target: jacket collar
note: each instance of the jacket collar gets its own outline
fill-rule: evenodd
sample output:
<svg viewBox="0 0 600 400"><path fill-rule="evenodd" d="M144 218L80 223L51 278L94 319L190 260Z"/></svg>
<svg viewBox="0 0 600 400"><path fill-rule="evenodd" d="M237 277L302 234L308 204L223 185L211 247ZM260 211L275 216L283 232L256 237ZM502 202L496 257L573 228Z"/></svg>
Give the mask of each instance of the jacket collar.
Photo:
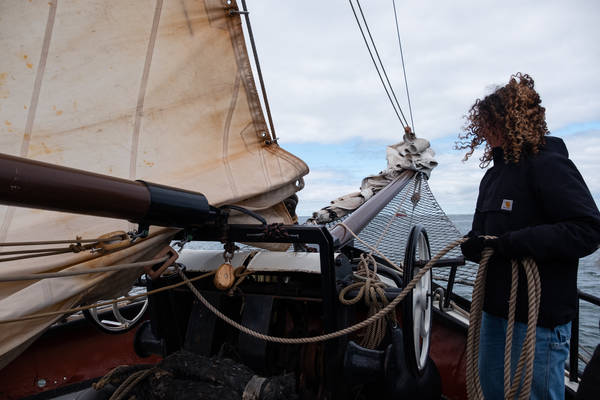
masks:
<svg viewBox="0 0 600 400"><path fill-rule="evenodd" d="M502 147L496 147L492 148L492 153L494 164L495 165L504 164L504 152Z"/></svg>

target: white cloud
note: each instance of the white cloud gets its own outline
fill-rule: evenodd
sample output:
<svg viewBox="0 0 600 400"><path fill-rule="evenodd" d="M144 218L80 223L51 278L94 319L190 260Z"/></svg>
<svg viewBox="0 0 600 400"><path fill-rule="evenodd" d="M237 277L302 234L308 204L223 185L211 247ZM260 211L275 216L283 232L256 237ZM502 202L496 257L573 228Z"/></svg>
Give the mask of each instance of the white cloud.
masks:
<svg viewBox="0 0 600 400"><path fill-rule="evenodd" d="M449 1L397 1L400 25L417 132L430 139L439 138L458 131L462 124L461 117L476 98L486 94L486 87L506 82L511 74L519 70L533 75L548 113L549 125L552 131L578 121L600 120L600 78L596 72L600 61L600 26L597 22L600 6L597 1L511 1L495 2ZM280 135L290 141L340 142L355 137L398 141L401 130L372 65L348 3L344 1L313 1L298 2L263 1L250 4L251 15L274 118ZM362 5L400 102L406 104L391 1L363 1Z"/></svg>
<svg viewBox="0 0 600 400"><path fill-rule="evenodd" d="M299 216L310 216L314 212L328 205L330 201L343 195L358 191L360 186L360 180L354 182L354 179L348 179L348 175L338 170L315 170L305 177L305 187L302 191L298 192L299 200L300 200L296 211Z"/></svg>
<svg viewBox="0 0 600 400"><path fill-rule="evenodd" d="M461 161L463 153L455 151L438 155L439 166L433 171L429 183L433 192L441 206L447 213L454 214L472 213L475 207L479 183L486 170L480 168L478 159L481 155L481 151L477 151L465 164ZM563 138L569 151L569 157L576 165L595 199L597 205L600 205L600 131L588 131L571 135Z"/></svg>
<svg viewBox="0 0 600 400"><path fill-rule="evenodd" d="M555 131L570 126L600 121L600 45L599 2L592 0L572 2L558 1L452 1L396 1L417 134L433 141L440 166L433 171L430 184L441 206L449 213L471 213L474 209L479 181L484 172L478 165L477 154L466 163L461 162L463 152L451 151L453 140L463 124L463 116L476 98L486 95L497 85L506 83L511 74L520 71L532 74L546 110L549 129ZM309 150L299 155L305 158L313 172L306 178L307 186L300 194L300 213L304 215L325 205L333 198L357 190L361 178L385 168L384 145L380 154L364 143L395 143L402 139L402 131L376 74L347 1L318 1L288 2L263 0L249 4L253 26L277 132L284 148L297 146L303 150L310 145L328 150L316 152ZM362 1L371 29L405 114L409 119L391 1ZM565 138L572 158L582 173L596 199L600 199L600 132L583 132Z"/></svg>
<svg viewBox="0 0 600 400"><path fill-rule="evenodd" d="M473 213L478 193L479 182L486 170L480 168L478 158L482 155L481 151L477 151L467 162L462 162L462 158L463 154L458 152L442 154L437 156L439 166L434 169L429 180L429 184L433 193L443 210L449 214L468 214Z"/></svg>
<svg viewBox="0 0 600 400"><path fill-rule="evenodd" d="M576 134L565 138L565 142L569 151L571 159L575 164L584 178L587 185L591 192L595 197L597 206L600 206L600 131L594 131L587 134Z"/></svg>

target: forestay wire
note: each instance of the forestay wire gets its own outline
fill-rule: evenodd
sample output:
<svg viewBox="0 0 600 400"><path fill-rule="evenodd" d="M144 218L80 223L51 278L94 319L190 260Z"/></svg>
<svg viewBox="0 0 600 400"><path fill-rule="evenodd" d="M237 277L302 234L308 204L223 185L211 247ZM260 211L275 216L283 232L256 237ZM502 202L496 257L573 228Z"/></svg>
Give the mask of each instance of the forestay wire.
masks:
<svg viewBox="0 0 600 400"><path fill-rule="evenodd" d="M401 108L392 86L390 82L386 71L369 28L366 18L364 14L359 0L356 1L363 23L361 24L352 0L349 0L350 5L370 56L388 98L403 128L409 127L408 122ZM362 26L364 24L366 30L370 40L370 45ZM373 53L374 51L377 58L377 62Z"/></svg>
<svg viewBox="0 0 600 400"><path fill-rule="evenodd" d="M404 79L407 97L409 109L409 112L411 120L411 124L413 132L416 132L414 123L412 110L410 96L406 74L405 63L403 55L402 43L401 42L399 26L397 14L396 9L395 0L392 0L394 13L395 22L400 52L403 72Z"/></svg>

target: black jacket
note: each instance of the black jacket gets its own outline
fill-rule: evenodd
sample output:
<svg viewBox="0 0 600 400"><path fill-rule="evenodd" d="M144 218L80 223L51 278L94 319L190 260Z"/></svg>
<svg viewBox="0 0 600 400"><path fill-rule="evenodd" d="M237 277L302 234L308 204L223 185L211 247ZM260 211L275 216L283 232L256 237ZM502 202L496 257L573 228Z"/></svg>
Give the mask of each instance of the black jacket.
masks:
<svg viewBox="0 0 600 400"><path fill-rule="evenodd" d="M472 229L474 233L499 236L501 249L507 257L493 256L488 267L485 291L484 310L491 314L507 318L508 304L511 276L509 258L519 258L530 256L538 263L542 293L538 326L552 327L566 323L574 318L577 304L577 271L579 258L594 252L600 245L600 214L586 184L574 164L569 160L566 147L561 139L547 136L545 145L538 154L524 158L517 164L504 162L502 148L493 148L494 166L487 171L480 184L479 193ZM518 291L516 321L527 322L527 282L524 273L520 271Z"/></svg>

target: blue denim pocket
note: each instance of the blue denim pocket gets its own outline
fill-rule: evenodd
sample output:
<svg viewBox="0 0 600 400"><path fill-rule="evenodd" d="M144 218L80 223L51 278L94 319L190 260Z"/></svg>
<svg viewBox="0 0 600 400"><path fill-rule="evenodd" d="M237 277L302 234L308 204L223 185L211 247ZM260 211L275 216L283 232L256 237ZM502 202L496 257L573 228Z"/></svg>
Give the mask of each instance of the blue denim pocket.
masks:
<svg viewBox="0 0 600 400"><path fill-rule="evenodd" d="M552 338L550 344L551 349L556 350L560 350L565 348L568 350L570 338L571 328L571 323L569 323L555 327L552 331Z"/></svg>

